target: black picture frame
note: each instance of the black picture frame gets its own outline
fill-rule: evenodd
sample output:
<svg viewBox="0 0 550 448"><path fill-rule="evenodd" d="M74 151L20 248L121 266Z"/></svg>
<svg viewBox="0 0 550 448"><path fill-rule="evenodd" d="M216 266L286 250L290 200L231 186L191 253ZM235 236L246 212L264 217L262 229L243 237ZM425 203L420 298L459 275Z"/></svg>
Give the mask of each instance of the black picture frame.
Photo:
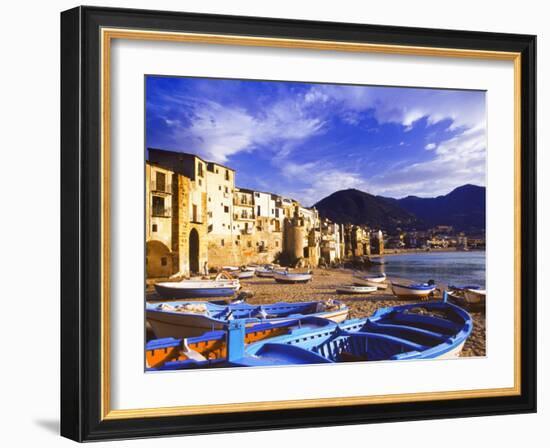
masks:
<svg viewBox="0 0 550 448"><path fill-rule="evenodd" d="M61 435L79 441L291 428L536 412L536 117L536 36L526 35L291 20L91 7L78 7L61 13L61 338ZM101 221L100 100L101 96L100 31L103 27L312 40L386 44L421 47L454 48L521 53L521 360L520 365L521 395L512 396L312 408L105 420L101 418Z"/></svg>

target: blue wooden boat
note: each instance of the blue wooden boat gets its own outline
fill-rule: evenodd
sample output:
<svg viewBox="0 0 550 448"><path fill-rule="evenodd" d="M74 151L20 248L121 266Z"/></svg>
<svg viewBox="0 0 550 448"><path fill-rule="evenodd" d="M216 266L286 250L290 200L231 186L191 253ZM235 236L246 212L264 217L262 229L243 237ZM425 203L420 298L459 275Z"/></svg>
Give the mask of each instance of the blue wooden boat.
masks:
<svg viewBox="0 0 550 448"><path fill-rule="evenodd" d="M218 330L205 333L200 336L181 339L171 337L151 340L146 345L145 350L147 370L172 370L202 368L219 366L223 367L227 362L227 330ZM297 334L336 325L332 320L313 316L286 321L262 323L252 327L245 328L244 335L244 345L283 335Z"/></svg>
<svg viewBox="0 0 550 448"><path fill-rule="evenodd" d="M273 338L249 345L245 349L241 359L229 355L229 364L233 366L265 366L365 361L399 360L445 358L458 357L473 328L472 319L466 311L453 304L438 301L379 309L371 318L348 321L341 324L298 334L292 334Z"/></svg>
<svg viewBox="0 0 550 448"><path fill-rule="evenodd" d="M323 317L338 322L345 321L349 310L347 306L341 302L332 300L323 301L287 303L283 302L264 305L254 305L246 303L241 303L221 305L208 302L186 302L146 303L146 316L157 338L164 338L168 337L183 338L202 335L206 332L216 330L223 330L229 321L242 320L247 328L248 327L267 322L287 321L307 316L314 316Z"/></svg>

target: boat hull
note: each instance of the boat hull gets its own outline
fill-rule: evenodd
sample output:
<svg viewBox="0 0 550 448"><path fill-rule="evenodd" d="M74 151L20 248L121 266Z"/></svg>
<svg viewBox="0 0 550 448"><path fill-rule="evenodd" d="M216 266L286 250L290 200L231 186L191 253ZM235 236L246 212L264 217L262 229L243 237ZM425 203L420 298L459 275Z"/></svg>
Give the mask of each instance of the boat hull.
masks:
<svg viewBox="0 0 550 448"><path fill-rule="evenodd" d="M393 284L392 285L393 294L400 298L408 298L413 299L426 298L435 291L435 287L428 289L416 289L401 285Z"/></svg>
<svg viewBox="0 0 550 448"><path fill-rule="evenodd" d="M485 305L486 296L485 291L478 291L468 289L464 291L464 298L466 302L470 305L474 306L478 306Z"/></svg>
<svg viewBox="0 0 550 448"><path fill-rule="evenodd" d="M375 286L359 286L349 285L346 285L336 288L336 292L339 294L369 294L377 291L377 287Z"/></svg>
<svg viewBox="0 0 550 448"><path fill-rule="evenodd" d="M156 292L163 298L200 298L223 297L229 297L235 294L235 292L239 289L240 285L212 288L214 287L196 288L181 288L156 284L155 287Z"/></svg>
<svg viewBox="0 0 550 448"><path fill-rule="evenodd" d="M240 280L245 279L249 279L254 277L255 273L255 271L253 270L246 270L244 271L239 272L235 273L231 273L233 274L231 275Z"/></svg>
<svg viewBox="0 0 550 448"><path fill-rule="evenodd" d="M289 284L306 283L312 280L312 274L303 274L281 273L276 273L276 272L272 275L276 282L280 283Z"/></svg>

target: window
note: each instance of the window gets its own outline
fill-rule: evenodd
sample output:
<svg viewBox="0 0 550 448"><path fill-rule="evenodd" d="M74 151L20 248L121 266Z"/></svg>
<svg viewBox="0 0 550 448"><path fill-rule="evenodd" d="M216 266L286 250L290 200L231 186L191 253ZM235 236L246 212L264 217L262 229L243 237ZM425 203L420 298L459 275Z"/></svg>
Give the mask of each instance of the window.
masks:
<svg viewBox="0 0 550 448"><path fill-rule="evenodd" d="M225 213L229 213L229 207L228 206L224 206L224 211Z"/></svg>
<svg viewBox="0 0 550 448"><path fill-rule="evenodd" d="M165 191L166 185L166 177L165 173L160 172L156 172L156 186L155 190L158 191Z"/></svg>
<svg viewBox="0 0 550 448"><path fill-rule="evenodd" d="M247 247L251 248L252 246L252 242L250 241L247 242Z"/></svg>
<svg viewBox="0 0 550 448"><path fill-rule="evenodd" d="M257 206L257 216L261 216L261 207L259 206Z"/></svg>
<svg viewBox="0 0 550 448"><path fill-rule="evenodd" d="M161 260L161 266L166 266L167 264L167 259L166 257L162 257Z"/></svg>
<svg viewBox="0 0 550 448"><path fill-rule="evenodd" d="M152 227L152 232L157 232L158 228L158 225L157 224L153 224Z"/></svg>
<svg viewBox="0 0 550 448"><path fill-rule="evenodd" d="M279 245L279 241L275 241L275 245L278 249Z"/></svg>
<svg viewBox="0 0 550 448"><path fill-rule="evenodd" d="M222 188L221 187L221 186L218 187L219 189L220 192Z"/></svg>
<svg viewBox="0 0 550 448"><path fill-rule="evenodd" d="M202 181L200 178L198 182L199 186L202 186Z"/></svg>
<svg viewBox="0 0 550 448"><path fill-rule="evenodd" d="M203 164L199 162L198 165L198 176L203 177L204 173L203 175Z"/></svg>
<svg viewBox="0 0 550 448"><path fill-rule="evenodd" d="M164 216L165 214L165 201L163 197L157 196L153 196L152 199L152 212L154 216Z"/></svg>
<svg viewBox="0 0 550 448"><path fill-rule="evenodd" d="M226 169L225 172L225 180L228 181L230 180L229 172L230 171Z"/></svg>
<svg viewBox="0 0 550 448"><path fill-rule="evenodd" d="M192 221L194 222L198 222L198 208L196 204L192 204Z"/></svg>
<svg viewBox="0 0 550 448"><path fill-rule="evenodd" d="M225 188L225 193L228 193L229 191L227 185Z"/></svg>
<svg viewBox="0 0 550 448"><path fill-rule="evenodd" d="M276 208L278 209L275 209L275 214L276 218L279 218L279 215L280 209Z"/></svg>
<svg viewBox="0 0 550 448"><path fill-rule="evenodd" d="M222 239L221 241L221 245L223 248L224 244L224 239Z"/></svg>

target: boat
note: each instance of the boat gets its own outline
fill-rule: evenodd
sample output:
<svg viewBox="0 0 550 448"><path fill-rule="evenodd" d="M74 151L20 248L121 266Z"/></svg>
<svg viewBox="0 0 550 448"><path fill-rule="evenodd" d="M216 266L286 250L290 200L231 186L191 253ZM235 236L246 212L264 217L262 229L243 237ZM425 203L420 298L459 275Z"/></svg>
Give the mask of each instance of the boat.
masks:
<svg viewBox="0 0 550 448"><path fill-rule="evenodd" d="M391 284L393 292L397 297L402 298L412 298L416 299L421 298L426 298L435 291L436 285L432 282L425 283L407 284L403 284L392 282Z"/></svg>
<svg viewBox="0 0 550 448"><path fill-rule="evenodd" d="M365 319L356 319L336 325L276 337L250 344L241 351L237 348L233 357L230 349L228 365L244 367L348 362L452 358L458 357L472 331L473 323L471 316L461 308L445 301L437 301L379 309L373 316Z"/></svg>
<svg viewBox="0 0 550 448"><path fill-rule="evenodd" d="M253 278L255 274L255 271L253 270L241 270L243 271L232 272L231 275L235 278L242 279L246 279Z"/></svg>
<svg viewBox="0 0 550 448"><path fill-rule="evenodd" d="M184 280L177 282L161 282L154 285L156 291L162 298L196 298L225 297L232 296L235 292L239 290L241 286L238 279L220 279L218 276L216 280Z"/></svg>
<svg viewBox="0 0 550 448"><path fill-rule="evenodd" d="M486 296L486 290L479 289L475 289L467 288L469 289L465 289L464 294L466 301L470 304L485 304Z"/></svg>
<svg viewBox="0 0 550 448"><path fill-rule="evenodd" d="M446 292L448 295L450 300L460 306L467 308L479 308L485 306L486 291L477 285L471 285L459 286L449 285L449 286Z"/></svg>
<svg viewBox="0 0 550 448"><path fill-rule="evenodd" d="M336 288L336 292L339 294L367 294L375 292L378 288L375 286L367 286L363 285L359 286L355 285L341 285Z"/></svg>
<svg viewBox="0 0 550 448"><path fill-rule="evenodd" d="M370 275L366 275L362 273L356 272L353 275L354 280L354 284L358 286L373 286L379 289L387 289L388 285L386 281L386 277L385 273Z"/></svg>
<svg viewBox="0 0 550 448"><path fill-rule="evenodd" d="M384 273L368 275L366 275L362 273L355 272L353 276L357 280L361 282L376 283L384 283L386 280L386 274Z"/></svg>
<svg viewBox="0 0 550 448"><path fill-rule="evenodd" d="M259 277L272 278L273 276L273 269L265 268L257 268L256 271L256 275Z"/></svg>
<svg viewBox="0 0 550 448"><path fill-rule="evenodd" d="M283 322L307 316L314 316L323 317L338 322L345 320L349 311L348 307L341 302L333 300L289 303L281 302L273 304L255 305L244 303L221 305L208 302L186 301L163 303L146 303L146 316L157 338L164 338L168 337L183 338L201 335L209 331L222 330L227 323L234 320L243 320L248 328L261 323L268 323Z"/></svg>
<svg viewBox="0 0 550 448"><path fill-rule="evenodd" d="M306 283L312 280L313 275L311 272L303 273L296 273L285 271L273 271L273 277L277 283L283 283L291 284L300 283Z"/></svg>
<svg viewBox="0 0 550 448"><path fill-rule="evenodd" d="M226 359L227 353L227 339L225 330L219 330L206 333L200 336L181 339L171 337L151 340L145 346L146 364L148 370L171 370L213 366ZM303 318L272 323L264 323L251 327L245 328L244 343L249 344L277 336L323 328L335 324L333 321L320 317L308 316Z"/></svg>
<svg viewBox="0 0 550 448"><path fill-rule="evenodd" d="M221 269L223 271L225 271L230 273L235 272L240 270L240 268L236 266L222 266Z"/></svg>

